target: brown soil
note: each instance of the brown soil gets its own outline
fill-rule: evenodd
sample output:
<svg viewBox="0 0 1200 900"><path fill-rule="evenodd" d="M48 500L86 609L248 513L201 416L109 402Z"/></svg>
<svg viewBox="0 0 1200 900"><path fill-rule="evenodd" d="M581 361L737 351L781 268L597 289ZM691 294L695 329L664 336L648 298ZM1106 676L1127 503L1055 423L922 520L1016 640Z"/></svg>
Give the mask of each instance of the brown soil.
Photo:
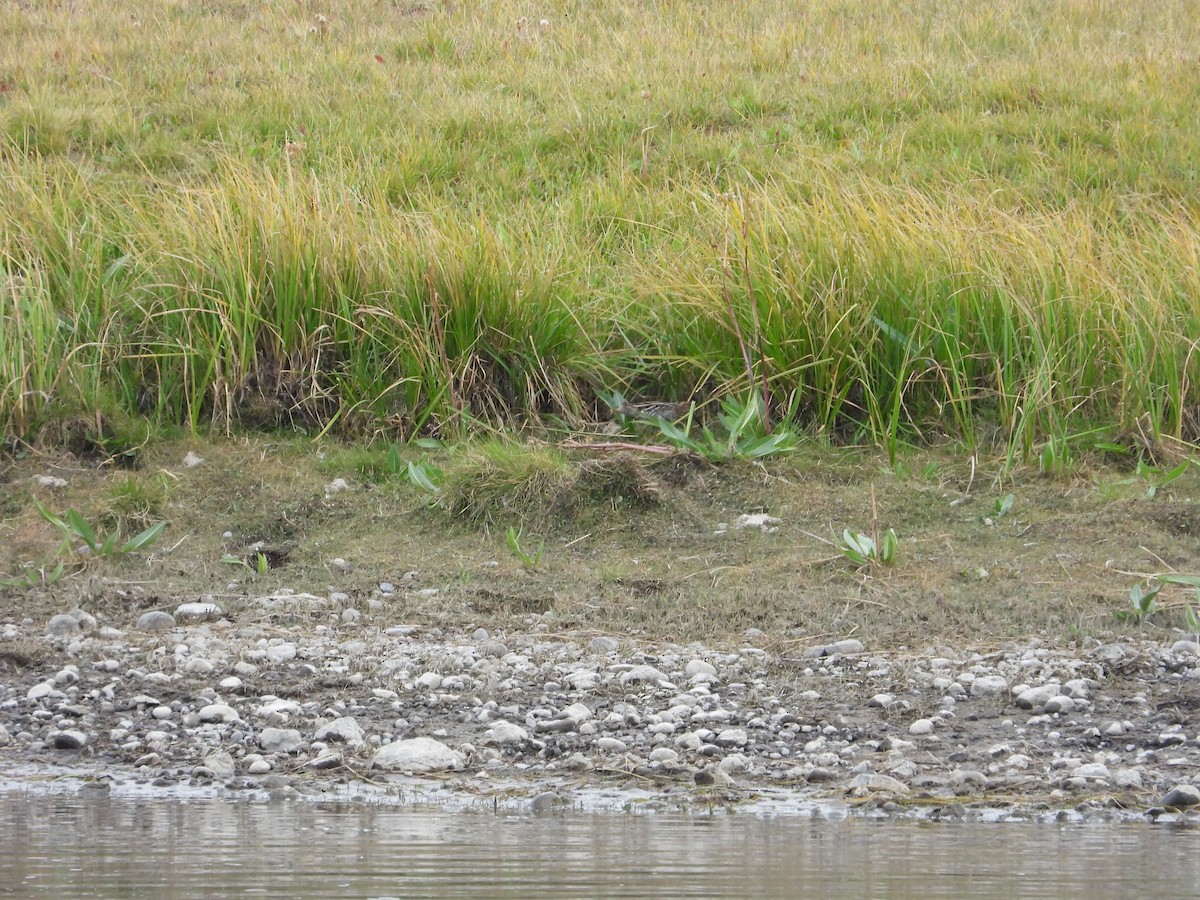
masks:
<svg viewBox="0 0 1200 900"><path fill-rule="evenodd" d="M78 605L130 625L142 611L208 596L235 610L239 600L287 588L321 594L338 589L363 608L385 580L403 588L388 600L393 618L457 628L518 626L528 615L553 610L558 629L624 634L650 641L741 641L747 628L760 629L759 642L780 651L853 635L879 651L935 643L980 646L1036 637L1062 643L1116 630L1169 640L1191 590L1167 585L1149 622L1120 622L1132 586L1154 573L1200 571L1200 480L1191 471L1148 498L1149 480L1117 467L1080 464L1069 477L1045 477L1030 467L1001 480L1001 463L925 453L892 470L877 453L812 449L762 465L739 463L718 467L692 458L575 452L564 460L554 455L516 476L479 467L473 451L404 451L402 459L427 460L445 469L452 497L470 500L471 520L429 502L428 495L392 474L387 453L286 438L168 441L142 451L135 468L120 468L61 454L30 453L0 464L0 578L21 580L0 589L0 618L43 620ZM63 553L61 535L36 512L34 495L55 513L75 508L100 531L120 527L127 535L159 519L170 522L164 537L146 551L86 561ZM881 534L892 527L900 538L895 564L856 567L840 551L842 529ZM739 514L766 513L781 520L775 532L733 527ZM505 539L510 525L529 558L545 543L536 566L525 565ZM65 573L49 586L41 578L65 557ZM64 478L66 488L41 487L37 474ZM997 516L997 502L1011 493L1012 509ZM183 464L188 450L205 460L192 468ZM346 491L326 490L339 476L349 482Z"/></svg>

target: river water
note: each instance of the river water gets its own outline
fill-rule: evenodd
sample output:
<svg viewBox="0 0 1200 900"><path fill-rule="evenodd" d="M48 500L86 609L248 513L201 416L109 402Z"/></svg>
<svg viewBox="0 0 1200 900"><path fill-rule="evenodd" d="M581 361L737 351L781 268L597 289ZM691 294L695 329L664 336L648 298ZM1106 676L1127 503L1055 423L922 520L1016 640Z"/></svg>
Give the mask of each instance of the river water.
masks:
<svg viewBox="0 0 1200 900"><path fill-rule="evenodd" d="M1146 823L944 823L850 817L833 809L807 816L769 817L717 811L710 815L557 812L538 816L522 810L412 808L366 803L262 802L222 799L125 799L87 790L60 795L14 791L0 794L0 896L73 897L218 897L265 894L275 897L648 897L979 898L1200 898L1200 827Z"/></svg>

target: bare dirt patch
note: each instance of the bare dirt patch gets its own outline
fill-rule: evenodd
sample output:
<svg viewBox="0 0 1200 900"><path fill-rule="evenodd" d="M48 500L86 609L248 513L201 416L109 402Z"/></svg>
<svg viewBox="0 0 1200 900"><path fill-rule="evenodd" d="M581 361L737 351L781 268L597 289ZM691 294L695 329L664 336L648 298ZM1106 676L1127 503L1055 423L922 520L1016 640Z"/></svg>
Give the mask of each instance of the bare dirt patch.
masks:
<svg viewBox="0 0 1200 900"><path fill-rule="evenodd" d="M1036 636L1068 641L1130 627L1115 620L1133 584L1155 572L1200 570L1200 507L1190 472L1152 499L1121 469L1085 468L1066 481L1023 470L1001 481L998 466L932 454L904 463L899 475L871 453L814 451L765 465L714 466L653 457L568 458L551 471L542 466L503 496L492 495L496 481L464 482L447 510L401 479L363 469L361 454L291 439L168 443L144 451L135 470L104 467L66 455L33 454L6 462L0 501L8 513L0 527L0 577L12 578L55 563L61 536L37 515L31 497L60 512L75 507L88 521L121 524L112 498L138 482L167 484L164 499L150 514L170 522L166 536L146 553L69 565L56 584L4 588L10 610L40 620L80 603L135 617L154 600L164 606L212 595L226 603L287 588L321 594L337 590L361 605L387 581L402 588L384 602L413 621L494 626L553 609L557 628L616 632L657 640L739 641L750 627L782 645L851 635L883 647L940 640L977 644ZM872 534L892 527L900 538L895 564L854 567L839 550L844 529ZM1187 592L1171 589L1162 596L1166 609L1142 628L1161 629L1183 624L1178 610ZM771 530L735 527L738 515L764 513L780 520ZM535 565L526 565L505 539L511 525L525 554L544 547ZM452 474L462 455L415 451ZM34 481L37 474L63 478L67 486L47 489ZM182 462L189 449L205 460L192 468ZM997 504L1010 493L1012 506L1000 515ZM346 489L328 487L339 476Z"/></svg>

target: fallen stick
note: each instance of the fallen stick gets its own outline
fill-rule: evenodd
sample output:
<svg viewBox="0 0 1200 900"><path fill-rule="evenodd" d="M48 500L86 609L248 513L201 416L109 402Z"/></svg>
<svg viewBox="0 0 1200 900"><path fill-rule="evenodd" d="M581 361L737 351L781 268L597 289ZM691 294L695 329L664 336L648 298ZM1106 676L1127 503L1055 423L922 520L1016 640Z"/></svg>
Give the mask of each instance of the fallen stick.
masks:
<svg viewBox="0 0 1200 900"><path fill-rule="evenodd" d="M643 452L663 456L673 456L680 452L676 448L659 445L646 445L624 442L583 442L572 440L560 441L558 446L564 449L577 449L608 452L619 451Z"/></svg>

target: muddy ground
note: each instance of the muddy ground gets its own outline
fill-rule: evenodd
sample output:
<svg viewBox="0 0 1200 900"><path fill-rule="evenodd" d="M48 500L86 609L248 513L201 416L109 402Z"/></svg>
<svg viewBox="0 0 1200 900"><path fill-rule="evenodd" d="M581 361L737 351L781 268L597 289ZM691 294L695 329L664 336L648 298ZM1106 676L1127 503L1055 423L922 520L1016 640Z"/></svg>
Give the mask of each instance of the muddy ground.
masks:
<svg viewBox="0 0 1200 900"><path fill-rule="evenodd" d="M1164 485L1165 466L1139 472L1121 461L1077 460L1068 475L1043 476L1034 464L1002 476L1002 460L925 452L892 465L876 453L814 448L761 465L606 451L439 449L393 451L261 438L160 442L124 462L26 450L3 461L0 536L1 769L23 783L60 771L162 786L197 783L305 791L336 780L384 785L393 776L376 755L394 742L428 736L458 755L439 777L469 793L563 797L598 784L682 804L776 796L958 811L976 808L1150 810L1196 779L1200 666L1183 614L1192 589L1168 584L1147 618L1124 617L1132 588L1156 573L1200 572L1200 483L1191 471ZM130 553L80 555L35 508L35 495L51 513L75 509L101 535L169 523L158 542ZM896 560L857 565L841 551L844 529L881 537L896 530ZM410 460L428 464L442 490L434 497L399 475ZM147 612L175 613L186 602L212 605L155 631L138 625ZM272 729L299 733L277 747ZM351 717L349 738L329 725ZM73 612L78 628L52 617Z"/></svg>

